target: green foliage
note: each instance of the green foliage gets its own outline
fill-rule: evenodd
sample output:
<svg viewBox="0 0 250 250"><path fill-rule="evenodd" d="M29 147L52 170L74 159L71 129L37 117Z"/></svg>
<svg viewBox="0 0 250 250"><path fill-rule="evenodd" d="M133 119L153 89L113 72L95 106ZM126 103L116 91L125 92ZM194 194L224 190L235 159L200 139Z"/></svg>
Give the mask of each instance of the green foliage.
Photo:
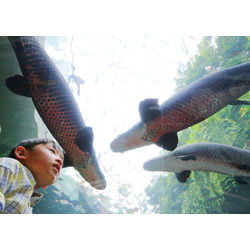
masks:
<svg viewBox="0 0 250 250"><path fill-rule="evenodd" d="M216 43L218 47L217 52L218 50L218 55L221 60L221 64L225 66L226 67L228 67L240 64L248 61L249 60L246 55L247 51L248 51L250 46L249 45L248 38L243 36L230 36L228 37L217 37L216 39Z"/></svg>
<svg viewBox="0 0 250 250"><path fill-rule="evenodd" d="M150 184L145 190L146 194L150 197L148 202L155 207L155 212L162 213L228 213L222 209L226 198L225 193L229 194L231 192L237 191L238 185L232 177L220 174L204 172L193 172L185 184L179 183L172 172L167 176L158 176L153 179ZM177 92L189 84L202 77L215 71L249 61L249 41L247 37L234 37L204 37L199 45L197 54L185 65L184 70L181 64L178 70L178 75L176 79ZM217 142L242 148L246 148L249 143L250 127L250 106L231 106L229 105L211 117L202 122L178 133L179 141L178 146L199 142ZM239 99L250 101L250 93L247 93Z"/></svg>
<svg viewBox="0 0 250 250"><path fill-rule="evenodd" d="M182 210L181 206L182 200L179 196L181 193L187 189L187 185L179 185L178 181L176 179L174 174L173 173L169 173L167 177L164 175L156 176L152 179L151 183L145 190L146 193L149 197L148 203L153 206L154 206L154 212L157 213L180 214Z"/></svg>
<svg viewBox="0 0 250 250"><path fill-rule="evenodd" d="M234 36L232 37L222 37L224 36L215 38L209 37L203 37L202 41L198 46L198 52L187 64L182 71L181 69L183 66L179 68L177 72L176 85L177 86L176 90L178 91L184 87L198 79L215 71L243 63L249 61L249 57L250 43L247 37Z"/></svg>

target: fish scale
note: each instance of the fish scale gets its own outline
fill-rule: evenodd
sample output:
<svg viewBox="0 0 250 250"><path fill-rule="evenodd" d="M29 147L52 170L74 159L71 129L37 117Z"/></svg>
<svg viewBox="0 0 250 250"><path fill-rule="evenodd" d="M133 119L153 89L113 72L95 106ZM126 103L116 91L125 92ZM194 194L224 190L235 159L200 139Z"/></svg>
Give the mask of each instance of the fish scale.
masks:
<svg viewBox="0 0 250 250"><path fill-rule="evenodd" d="M246 153L247 151L225 145L223 146L217 144L211 143L199 143L184 147L181 147L172 153L172 157L177 157L184 154L193 155L197 156L195 162L190 161L189 165L192 165L189 170L199 170L211 172L223 173L227 173L231 175L245 176L249 176L250 173L249 170L241 170L236 167L244 163L247 164L249 163L245 160L245 158L250 160L249 156L250 152ZM187 149L192 147L192 150L188 151ZM217 168L219 164L220 168Z"/></svg>
<svg viewBox="0 0 250 250"><path fill-rule="evenodd" d="M159 114L151 119L149 118L144 122L143 120L135 125L126 132L120 135L111 142L111 149L115 152L122 152L156 143L158 145L168 150L173 150L177 145L178 141L177 132L192 126L208 118L250 90L250 63L245 63L213 73L198 80L190 84L180 91L175 94L159 106ZM176 133L176 139L171 142L168 142L168 133ZM168 143L170 146L168 149ZM166 144L161 144L163 142Z"/></svg>
<svg viewBox="0 0 250 250"><path fill-rule="evenodd" d="M74 140L77 134L77 131L80 131L85 125L80 115L76 115L76 112L80 112L77 106L70 101L63 101L73 97L67 95L68 92L64 91L62 87L57 85L56 79L52 79L53 75L50 75L50 83L47 90L48 93L53 93L56 97L49 99L48 96L50 94L44 94L43 88L39 88L36 83L40 79L33 79L35 88L34 89L34 102L37 109L42 118L51 132L62 146L67 154L70 156L73 155L72 160L73 158L72 164L77 167L84 165L89 158L89 154L83 153L75 144ZM45 104L51 107L47 110L44 104ZM73 130L72 134L68 133ZM65 136L66 140L62 140Z"/></svg>
<svg viewBox="0 0 250 250"><path fill-rule="evenodd" d="M221 173L227 173L231 175L244 176L250 176L250 168L248 169L242 170L237 167L244 164L249 166L250 160L250 153L249 151L225 145L223 147L217 144L213 144L206 143L208 144L197 144L195 149L193 149L197 154L200 159L197 163L198 165L200 161L200 163L207 171L211 171ZM215 168L220 165L221 169ZM198 169L199 171L199 166Z"/></svg>
<svg viewBox="0 0 250 250"><path fill-rule="evenodd" d="M89 152L84 152L75 141L81 131L83 131L86 127L79 108L69 87L61 74L47 54L34 37L8 37L16 54L23 76L30 86L25 86L28 88L34 104L39 114L49 130L64 150L69 157L72 165L79 170L80 174L94 187L98 189L103 189L107 186L103 175L100 169L94 153L91 156ZM15 93L17 93L13 89L10 89Z"/></svg>
<svg viewBox="0 0 250 250"><path fill-rule="evenodd" d="M219 91L214 95L213 86L211 86L211 89L201 90L189 96L185 96L186 100L185 99L178 103L177 104L175 100L175 107L171 107L169 108L167 104L165 109L163 103L163 117L159 117L151 122L147 123L147 131L145 135L146 139L154 142L158 141L161 136L166 132L179 131L193 125L198 123L204 120L225 106L224 104L228 99L232 97L229 92L224 98L221 98L221 91ZM238 91L235 91L234 96L238 97L241 96L242 88L238 88ZM153 138L151 135L151 131L154 131ZM174 101L175 97L172 97L170 101ZM218 86L215 86L216 90L218 89ZM217 80L214 84L218 84ZM205 106L206 110L203 110Z"/></svg>
<svg viewBox="0 0 250 250"><path fill-rule="evenodd" d="M202 142L204 143L195 143L178 147L174 151L166 153L165 155L157 157L148 161L144 163L144 169L150 171L159 171L180 173L180 174L186 171L199 171L212 172L229 175L237 177L250 177L250 151L235 147L227 145L216 143Z"/></svg>
<svg viewBox="0 0 250 250"><path fill-rule="evenodd" d="M64 145L64 150L68 153L66 154L72 155L74 151L70 150L72 147L76 150L76 146L74 142L74 139L77 133L84 125L83 120L82 122L78 116L78 121L75 117L75 113L74 111L76 107L67 106L67 110L64 106L63 108L64 103L59 101L62 99L68 97L64 95L61 95L52 88L49 89L50 93L54 93L59 99L53 101L48 99L46 95L43 95L43 90L39 91L39 88L37 88L35 94L39 98L34 98L34 102L37 109L42 118L46 121L46 124L55 138L66 137L67 139L67 144L59 139L58 140L60 144ZM82 166L82 161L76 161L76 158L74 157L74 162L72 162L74 166ZM83 158L83 161L87 156L83 152L78 152ZM51 107L49 109L45 107L44 103L48 103L46 104ZM67 132L74 130L73 136ZM63 124L63 126L60 125ZM60 120L59 118L60 115Z"/></svg>

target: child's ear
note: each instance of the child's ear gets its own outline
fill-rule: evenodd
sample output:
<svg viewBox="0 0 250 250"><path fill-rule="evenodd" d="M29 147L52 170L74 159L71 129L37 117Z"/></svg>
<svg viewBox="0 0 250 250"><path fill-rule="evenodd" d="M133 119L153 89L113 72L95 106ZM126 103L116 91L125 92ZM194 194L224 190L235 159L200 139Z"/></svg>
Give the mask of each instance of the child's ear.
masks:
<svg viewBox="0 0 250 250"><path fill-rule="evenodd" d="M17 146L19 147L16 147L15 151L15 155L18 160L21 159L26 159L27 155L27 153L26 149L22 146Z"/></svg>

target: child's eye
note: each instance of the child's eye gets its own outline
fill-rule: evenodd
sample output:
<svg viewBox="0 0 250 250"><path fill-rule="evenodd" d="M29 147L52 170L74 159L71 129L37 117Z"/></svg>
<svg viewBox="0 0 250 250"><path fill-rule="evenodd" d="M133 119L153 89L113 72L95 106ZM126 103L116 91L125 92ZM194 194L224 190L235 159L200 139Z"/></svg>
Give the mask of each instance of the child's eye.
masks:
<svg viewBox="0 0 250 250"><path fill-rule="evenodd" d="M53 148L49 149L51 151L55 154L56 153L55 149L51 149Z"/></svg>

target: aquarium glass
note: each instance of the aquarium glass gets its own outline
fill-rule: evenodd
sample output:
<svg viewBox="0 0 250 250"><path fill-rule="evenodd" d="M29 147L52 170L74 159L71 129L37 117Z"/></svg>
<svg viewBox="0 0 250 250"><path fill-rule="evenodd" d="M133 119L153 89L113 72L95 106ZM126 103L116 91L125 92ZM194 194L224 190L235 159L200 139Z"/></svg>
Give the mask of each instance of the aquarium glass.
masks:
<svg viewBox="0 0 250 250"><path fill-rule="evenodd" d="M144 163L155 157L162 156L168 152L155 144L137 148L124 152L113 152L110 146L112 141L141 121L138 108L140 102L148 98L158 99L160 105L190 84L212 73L250 61L250 36L176 36L162 37L142 35L130 37L123 35L101 35L87 36L46 36L37 38L67 82L77 102L86 125L92 127L94 134L94 150L102 172L108 184L104 190L96 190L85 180L73 166L64 167L58 181L46 189L39 189L45 196L33 209L34 214L44 214L250 214L250 177L247 184L240 184L230 175L201 171L192 171L186 183L179 182L173 172L147 171L143 168ZM34 137L48 137L53 138L35 109L31 99L11 92L5 85L5 79L21 72L12 49L6 37L0 37L0 58L1 62L0 73L0 157L6 156L14 145L23 139ZM228 105L202 122L178 132L178 147L200 142L219 143L250 151L250 105ZM249 90L240 99L250 103ZM250 168L249 164L244 168ZM250 77L248 72L248 82Z"/></svg>

